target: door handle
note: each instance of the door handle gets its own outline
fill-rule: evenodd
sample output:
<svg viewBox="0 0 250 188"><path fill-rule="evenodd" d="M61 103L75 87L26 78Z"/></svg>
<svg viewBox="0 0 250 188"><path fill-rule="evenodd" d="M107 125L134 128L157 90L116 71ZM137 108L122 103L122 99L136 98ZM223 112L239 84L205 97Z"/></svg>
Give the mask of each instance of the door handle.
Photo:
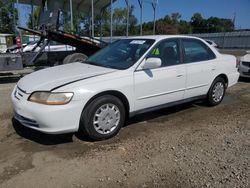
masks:
<svg viewBox="0 0 250 188"><path fill-rule="evenodd" d="M217 68L212 68L211 71L215 71L216 69Z"/></svg>

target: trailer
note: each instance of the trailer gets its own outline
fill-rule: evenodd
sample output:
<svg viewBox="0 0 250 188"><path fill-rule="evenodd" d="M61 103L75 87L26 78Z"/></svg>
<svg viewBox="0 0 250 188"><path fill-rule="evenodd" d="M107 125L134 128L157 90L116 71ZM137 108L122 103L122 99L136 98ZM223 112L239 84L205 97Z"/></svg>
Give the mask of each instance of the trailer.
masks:
<svg viewBox="0 0 250 188"><path fill-rule="evenodd" d="M70 9L71 15L71 22L73 18L72 14L72 10L90 11L88 10L92 8L92 25L94 21L94 6L96 8L95 11L97 13L102 11L109 6L113 1L108 0L96 1L88 1L70 0L68 6L64 3L68 1L51 1L47 0L39 1L21 0L18 2L29 4L31 1L34 5L43 7L40 13L39 20L38 29L31 29L18 26L21 35L21 31L25 31L40 37L38 42L30 52L10 53L4 53L0 54L0 71L4 71L21 70L25 67L34 66L52 66L56 65L65 64L78 61L82 61L102 48L108 45L108 43L101 40L95 38L94 35L90 36L80 36L70 33L65 32L59 29L60 26L59 23L61 12L68 8ZM66 45L70 45L76 49L73 51L44 51L45 47L49 45L51 41L55 41ZM94 27L92 27L92 35L94 32Z"/></svg>
<svg viewBox="0 0 250 188"><path fill-rule="evenodd" d="M112 42L113 38L113 3L118 0L56 0L58 1L50 0L16 0L16 5L18 12L18 17L20 17L20 12L19 3L32 5L31 14L33 15L34 6L39 6L43 8L40 17L39 27L36 31L34 27L31 29L19 27L19 34L21 37L22 33L22 29L41 37L38 43L40 49L36 53L34 48L30 53L8 54L0 55L0 71L3 71L15 69L21 69L27 66L36 66L41 65L46 66L53 66L59 64L63 64L86 59L86 58ZM80 36L64 32L59 30L59 18L61 10L70 12L70 23L72 31L73 29L73 10L77 12L84 12L88 15L90 28L90 32L88 36ZM109 42L102 41L102 25L101 23L100 36L100 40L95 39L95 15L102 15L104 11L107 7L110 7L110 33ZM53 40L61 43L75 47L75 51L68 52L68 51L59 52L43 51L48 43ZM159 0L150 0L148 1L138 0L140 11L140 35L142 35L143 13L143 4L148 3L152 5L154 17L153 35L155 34L156 8ZM126 25L126 38L129 34L129 17L130 5L129 0L123 0L125 3L127 8ZM20 27L20 18L19 20L19 25Z"/></svg>

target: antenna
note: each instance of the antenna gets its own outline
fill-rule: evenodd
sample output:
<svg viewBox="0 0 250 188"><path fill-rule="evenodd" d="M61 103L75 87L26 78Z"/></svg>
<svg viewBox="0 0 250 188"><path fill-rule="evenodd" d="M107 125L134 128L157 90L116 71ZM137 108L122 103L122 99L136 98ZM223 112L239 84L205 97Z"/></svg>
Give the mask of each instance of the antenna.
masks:
<svg viewBox="0 0 250 188"><path fill-rule="evenodd" d="M236 28L235 24L236 18L236 12L234 12L233 15L233 20L232 21L234 25L234 30Z"/></svg>

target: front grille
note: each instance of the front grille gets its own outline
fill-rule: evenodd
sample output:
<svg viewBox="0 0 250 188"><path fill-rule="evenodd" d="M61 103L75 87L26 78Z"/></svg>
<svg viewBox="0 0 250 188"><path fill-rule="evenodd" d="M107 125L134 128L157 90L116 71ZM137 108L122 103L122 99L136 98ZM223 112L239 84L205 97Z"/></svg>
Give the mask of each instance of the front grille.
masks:
<svg viewBox="0 0 250 188"><path fill-rule="evenodd" d="M25 91L21 89L17 86L15 92L14 93L14 97L19 100L21 100L24 96L26 93Z"/></svg>
<svg viewBox="0 0 250 188"><path fill-rule="evenodd" d="M243 60L242 65L249 67L250 67L250 62L244 62Z"/></svg>

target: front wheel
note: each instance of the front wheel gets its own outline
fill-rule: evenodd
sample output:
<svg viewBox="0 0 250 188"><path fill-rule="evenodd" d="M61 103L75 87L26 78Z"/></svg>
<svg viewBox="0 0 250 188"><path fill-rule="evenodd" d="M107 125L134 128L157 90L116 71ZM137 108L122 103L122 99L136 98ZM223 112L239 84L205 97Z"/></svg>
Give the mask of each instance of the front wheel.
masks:
<svg viewBox="0 0 250 188"><path fill-rule="evenodd" d="M124 106L120 99L114 96L108 95L104 95L106 96L102 96L95 99L89 104L87 106L83 111L81 116L80 123L79 132L90 138L94 140L102 140L110 138L116 135L124 124L125 118L125 111Z"/></svg>
<svg viewBox="0 0 250 188"><path fill-rule="evenodd" d="M210 106L215 106L221 103L224 97L226 89L226 85L224 79L223 79L219 77L215 79L211 86L209 91L207 95L207 101Z"/></svg>

